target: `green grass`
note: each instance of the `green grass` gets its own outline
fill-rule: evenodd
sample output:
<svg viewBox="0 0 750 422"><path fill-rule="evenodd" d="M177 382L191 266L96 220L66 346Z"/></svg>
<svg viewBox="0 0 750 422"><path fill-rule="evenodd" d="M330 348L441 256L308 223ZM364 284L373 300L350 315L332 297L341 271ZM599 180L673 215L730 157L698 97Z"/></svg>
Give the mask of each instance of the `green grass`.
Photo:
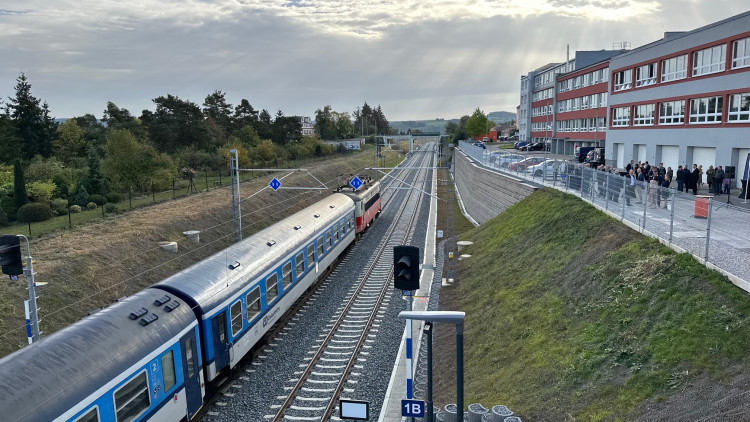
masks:
<svg viewBox="0 0 750 422"><path fill-rule="evenodd" d="M645 400L664 400L702 376L719 383L738 375L750 350L750 324L745 323L750 311L747 295L716 272L710 271L686 254L681 255L625 227L573 197L556 191L542 189L486 224L462 236L476 243L466 252L474 256L461 267L459 288L448 292L467 314L466 403L505 404L531 420L561 420L554 415L569 414L582 421L630 420L640 413Z"/></svg>

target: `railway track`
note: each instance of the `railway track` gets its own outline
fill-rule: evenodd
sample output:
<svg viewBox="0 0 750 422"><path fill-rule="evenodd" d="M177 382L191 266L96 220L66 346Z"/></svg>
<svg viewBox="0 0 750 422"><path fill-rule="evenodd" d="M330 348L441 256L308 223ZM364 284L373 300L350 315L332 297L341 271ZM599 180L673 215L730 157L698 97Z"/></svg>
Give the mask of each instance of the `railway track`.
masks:
<svg viewBox="0 0 750 422"><path fill-rule="evenodd" d="M330 320L327 326L328 332L321 334L320 344L310 351L302 370L295 374L298 378L292 386L287 387L288 393L281 404L274 405L275 414L266 416L273 421L326 421L332 419L338 404L337 398L355 390L346 386L356 384L357 361L367 357L367 343L372 331L378 328L378 318L382 306L387 303L391 291L392 263L392 248L397 245L410 243L413 225L421 202L422 192L410 190L406 197L401 203L394 223L367 264L359 280L352 289L350 297L338 312L338 316ZM421 178L415 185L425 184L427 171L420 169L414 180ZM414 161L426 161L432 156L426 156ZM389 201L396 195L390 194Z"/></svg>

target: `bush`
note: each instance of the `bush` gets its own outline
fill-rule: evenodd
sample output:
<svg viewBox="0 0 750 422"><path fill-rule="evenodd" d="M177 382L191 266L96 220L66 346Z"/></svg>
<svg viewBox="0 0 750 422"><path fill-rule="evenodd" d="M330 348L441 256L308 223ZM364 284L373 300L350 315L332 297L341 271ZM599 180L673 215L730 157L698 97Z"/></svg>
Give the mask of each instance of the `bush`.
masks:
<svg viewBox="0 0 750 422"><path fill-rule="evenodd" d="M23 205L18 211L17 216L17 220L22 223L40 222L52 218L53 212L49 205L41 203L36 202Z"/></svg>
<svg viewBox="0 0 750 422"><path fill-rule="evenodd" d="M66 199L58 198L51 200L51 206L52 210L56 212L59 215L63 215L67 214L68 202Z"/></svg>
<svg viewBox="0 0 750 422"><path fill-rule="evenodd" d="M108 193L104 195L104 196L108 203L117 203L121 201L122 200L122 196L118 193Z"/></svg>
<svg viewBox="0 0 750 422"><path fill-rule="evenodd" d="M73 196L73 203L82 206L86 206L89 202L89 196L85 188L82 184L79 184Z"/></svg>
<svg viewBox="0 0 750 422"><path fill-rule="evenodd" d="M72 205L70 208L70 212L73 213L80 213L82 209L81 208L79 205Z"/></svg>
<svg viewBox="0 0 750 422"><path fill-rule="evenodd" d="M86 206L87 209L90 210L95 210L97 208L97 204L93 202L89 202Z"/></svg>
<svg viewBox="0 0 750 422"><path fill-rule="evenodd" d="M104 209L106 213L113 213L117 212L117 206L113 203L107 203L106 205L105 203Z"/></svg>
<svg viewBox="0 0 750 422"><path fill-rule="evenodd" d="M6 214L0 208L0 227L6 226L8 222L8 220Z"/></svg>
<svg viewBox="0 0 750 422"><path fill-rule="evenodd" d="M9 221L15 221L17 212L13 198L6 195L0 196L0 209L4 212L7 217Z"/></svg>
<svg viewBox="0 0 750 422"><path fill-rule="evenodd" d="M26 186L29 197L31 198L33 202L39 202L49 204L53 196L53 192L55 191L56 187L55 183L49 182L42 182L36 181Z"/></svg>
<svg viewBox="0 0 750 422"><path fill-rule="evenodd" d="M94 194L89 196L89 200L99 206L101 206L107 203L108 201L104 196L96 194Z"/></svg>

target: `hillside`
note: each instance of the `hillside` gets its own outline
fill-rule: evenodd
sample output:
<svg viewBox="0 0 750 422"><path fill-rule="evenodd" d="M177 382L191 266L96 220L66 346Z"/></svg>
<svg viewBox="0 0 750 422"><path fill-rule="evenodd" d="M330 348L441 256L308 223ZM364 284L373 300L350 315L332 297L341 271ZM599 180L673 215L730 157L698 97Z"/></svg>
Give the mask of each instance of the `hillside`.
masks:
<svg viewBox="0 0 750 422"><path fill-rule="evenodd" d="M640 235L572 196L544 188L482 226L461 235L458 239L476 242L464 252L474 256L460 263L457 286L441 290L441 309L466 311L465 357L466 403L505 404L529 421L604 421L635 420L664 421L709 420L748 420L750 379L746 357L750 351L750 325L745 321L750 312L748 296L718 273L706 269L687 254L679 254L651 239ZM436 332L437 354L436 403L455 403L454 329L443 327Z"/></svg>
<svg viewBox="0 0 750 422"><path fill-rule="evenodd" d="M416 129L422 132L438 132L443 133L446 124L450 122L457 124L461 121L459 117L454 119L442 119L422 120L400 121L393 121L389 122L389 126L400 133L405 133L410 129ZM488 112L488 118L498 124L511 121L516 119L516 114L511 112L502 111Z"/></svg>

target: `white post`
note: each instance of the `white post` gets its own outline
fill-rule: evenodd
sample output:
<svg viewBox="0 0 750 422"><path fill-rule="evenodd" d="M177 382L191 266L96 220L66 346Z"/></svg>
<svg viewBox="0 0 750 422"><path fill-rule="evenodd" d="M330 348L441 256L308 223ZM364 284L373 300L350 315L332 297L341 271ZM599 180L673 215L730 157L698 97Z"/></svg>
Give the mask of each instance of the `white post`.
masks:
<svg viewBox="0 0 750 422"><path fill-rule="evenodd" d="M33 338L32 333L30 316L29 301L25 299L24 303L25 309L25 314L26 326L27 332L28 344L32 344L33 342Z"/></svg>
<svg viewBox="0 0 750 422"><path fill-rule="evenodd" d="M30 323L31 333L31 341L38 341L40 338L38 311L36 300L34 274L32 263L32 258L30 252L29 240L24 235L17 235L18 237L22 237L26 241L27 257L26 255L27 264L26 268L23 270L28 282L29 300L27 303L29 308L27 315L27 323Z"/></svg>

